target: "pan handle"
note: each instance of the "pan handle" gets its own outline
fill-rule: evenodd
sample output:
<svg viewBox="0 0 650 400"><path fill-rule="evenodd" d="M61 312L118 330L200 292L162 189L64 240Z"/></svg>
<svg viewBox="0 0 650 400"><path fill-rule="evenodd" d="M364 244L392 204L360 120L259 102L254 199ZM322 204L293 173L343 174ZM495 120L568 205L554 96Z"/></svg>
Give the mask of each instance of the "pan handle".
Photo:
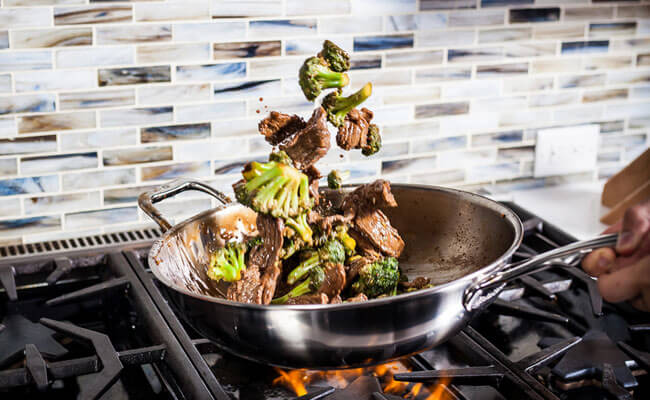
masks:
<svg viewBox="0 0 650 400"><path fill-rule="evenodd" d="M549 267L551 261L568 256L577 254L581 257L598 248L605 247L612 247L617 243L618 233L604 235L591 239L572 243L534 256L523 262L516 264L508 264L489 275L475 282L468 287L465 292L463 302L467 311L472 311L482 307L498 294L508 282L539 271Z"/></svg>
<svg viewBox="0 0 650 400"><path fill-rule="evenodd" d="M153 204L165 199L172 197L182 192L190 190L196 190L209 194L225 205L231 202L229 197L208 185L198 181L179 179L170 182L151 191L140 194L138 201L139 207L160 226L163 232L171 229L172 225Z"/></svg>

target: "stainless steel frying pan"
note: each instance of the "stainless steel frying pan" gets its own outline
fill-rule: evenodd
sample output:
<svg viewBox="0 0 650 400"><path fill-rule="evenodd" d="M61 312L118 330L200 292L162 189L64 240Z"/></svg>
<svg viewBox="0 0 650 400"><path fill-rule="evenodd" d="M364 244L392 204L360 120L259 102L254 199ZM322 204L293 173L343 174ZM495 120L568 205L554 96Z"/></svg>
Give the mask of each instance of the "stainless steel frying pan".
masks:
<svg viewBox="0 0 650 400"><path fill-rule="evenodd" d="M608 235L562 247L534 257L517 265L508 263L523 237L522 223L514 212L501 204L475 194L441 187L395 184L391 189L400 207L384 210L407 244L399 264L409 277L428 276L437 287L367 302L330 305L298 305L272 306L238 303L224 299L225 288L208 279L204 272L210 252L224 231L253 232L255 213L239 204L230 202L226 196L206 185L196 181L177 181L140 196L139 205L166 232L153 246L149 254L149 263L154 274L164 285L173 308L194 328L228 352L251 360L287 368L337 368L375 364L433 347L454 335L468 323L471 318L494 299L507 282L545 268L551 260L571 256L576 259L595 248L614 245L617 235ZM224 205L203 212L173 227L152 205L186 190L200 190L217 198ZM354 187L347 187L339 191L326 191L322 193L335 201Z"/></svg>

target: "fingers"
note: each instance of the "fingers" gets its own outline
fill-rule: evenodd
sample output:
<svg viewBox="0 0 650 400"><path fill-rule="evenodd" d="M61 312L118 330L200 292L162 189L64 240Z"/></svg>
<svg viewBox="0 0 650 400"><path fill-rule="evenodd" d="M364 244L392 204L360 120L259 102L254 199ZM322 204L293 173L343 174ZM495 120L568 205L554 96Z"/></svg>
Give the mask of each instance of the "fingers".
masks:
<svg viewBox="0 0 650 400"><path fill-rule="evenodd" d="M647 255L634 264L610 273L600 274L598 281L598 286L603 299L610 302L620 302L633 299L642 306L645 306L645 299L648 295L646 292L650 291L650 255ZM635 299L640 296L640 299Z"/></svg>
<svg viewBox="0 0 650 400"><path fill-rule="evenodd" d="M616 247L616 251L620 254L624 255L628 255L634 252L643 238L650 229L650 199L642 203L628 209L624 215L621 229Z"/></svg>
<svg viewBox="0 0 650 400"><path fill-rule="evenodd" d="M610 226L601 233L603 234L607 234L620 232L622 227L622 219L615 223L615 224Z"/></svg>
<svg viewBox="0 0 650 400"><path fill-rule="evenodd" d="M593 251L586 256L582 262L583 269L589 274L593 276L599 276L604 273L609 272L611 266L614 262L616 258L616 255L613 249L609 248L601 248Z"/></svg>

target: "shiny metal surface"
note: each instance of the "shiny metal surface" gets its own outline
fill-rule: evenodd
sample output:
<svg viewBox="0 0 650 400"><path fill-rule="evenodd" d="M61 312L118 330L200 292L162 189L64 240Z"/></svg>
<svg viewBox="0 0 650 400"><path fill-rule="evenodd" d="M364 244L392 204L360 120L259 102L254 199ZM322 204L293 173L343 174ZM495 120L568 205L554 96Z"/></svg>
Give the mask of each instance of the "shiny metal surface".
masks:
<svg viewBox="0 0 650 400"><path fill-rule="evenodd" d="M153 246L149 255L149 264L156 277L163 283L173 308L193 327L225 350L248 359L272 365L291 368L339 368L374 364L431 348L454 335L467 324L472 315L491 302L502 288L506 278L518 277L543 267L545 261L541 258L520 268L507 264L523 237L522 225L516 214L501 204L471 193L440 187L394 184L391 189L400 207L385 211L406 242L406 247L399 264L410 277L427 276L438 286L433 288L365 302L333 305L304 305L270 306L231 302L223 298L226 287L215 284L204 275L210 247L214 247L221 227L227 226L236 230L250 229L251 210L232 203L202 213L171 228ZM148 215L160 215L152 204L172 194L197 187L186 182L178 182L158 192L146 193L141 196L140 205ZM325 191L325 195L335 200L352 188L348 187L340 191ZM233 224L233 215L246 214L242 220L247 222Z"/></svg>

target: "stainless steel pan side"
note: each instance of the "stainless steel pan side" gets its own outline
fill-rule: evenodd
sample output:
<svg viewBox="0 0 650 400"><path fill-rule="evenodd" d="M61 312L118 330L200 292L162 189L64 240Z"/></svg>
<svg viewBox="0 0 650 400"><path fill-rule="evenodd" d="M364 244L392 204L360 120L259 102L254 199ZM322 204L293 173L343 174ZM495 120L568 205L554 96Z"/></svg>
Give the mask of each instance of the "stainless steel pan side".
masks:
<svg viewBox="0 0 650 400"><path fill-rule="evenodd" d="M214 247L215 233L225 224L232 224L233 215L245 215L238 229L251 229L252 211L236 203L227 203L215 209L206 211L171 227L152 204L185 190L202 190L220 199L225 196L198 182L181 181L140 196L140 205L166 232L153 246L149 255L149 264L155 276L163 283L171 304L188 323L225 350L251 360L288 368L340 368L373 364L430 348L448 339L465 326L473 315L492 301L507 281L546 267L548 261L578 250L612 244L614 238L609 237L538 256L526 263L515 266L508 263L523 237L522 223L513 211L498 203L471 193L439 187L395 184L391 188L400 207L384 210L407 243L399 264L409 277L428 276L437 285L433 288L365 302L321 305L270 306L232 302L224 298L225 287L215 284L205 276L205 266L209 257L209 248ZM353 187L347 187L340 191L324 191L325 196L341 197Z"/></svg>

